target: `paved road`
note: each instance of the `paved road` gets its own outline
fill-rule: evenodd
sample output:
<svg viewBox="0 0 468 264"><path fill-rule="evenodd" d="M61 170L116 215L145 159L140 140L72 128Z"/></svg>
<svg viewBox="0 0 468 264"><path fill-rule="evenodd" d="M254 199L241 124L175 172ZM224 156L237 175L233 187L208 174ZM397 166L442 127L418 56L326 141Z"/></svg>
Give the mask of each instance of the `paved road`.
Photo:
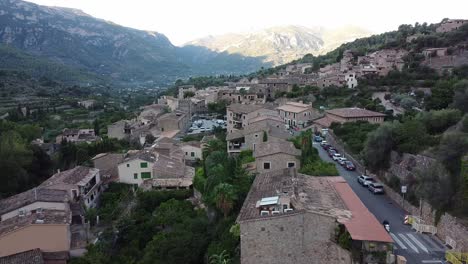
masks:
<svg viewBox="0 0 468 264"><path fill-rule="evenodd" d="M344 177L353 190L359 197L366 206L375 216L380 223L386 220L390 222L391 235L395 242L395 253L406 257L408 264L419 263L443 263L445 248L438 238L429 234L420 234L413 231L411 227L403 224L403 220L406 212L385 195L374 195L366 188L361 186L357 181L358 173L345 170L345 169L337 163L337 168L341 176ZM316 142L314 145L318 150L321 158L326 161L333 162L331 158L328 157L327 152L322 149Z"/></svg>

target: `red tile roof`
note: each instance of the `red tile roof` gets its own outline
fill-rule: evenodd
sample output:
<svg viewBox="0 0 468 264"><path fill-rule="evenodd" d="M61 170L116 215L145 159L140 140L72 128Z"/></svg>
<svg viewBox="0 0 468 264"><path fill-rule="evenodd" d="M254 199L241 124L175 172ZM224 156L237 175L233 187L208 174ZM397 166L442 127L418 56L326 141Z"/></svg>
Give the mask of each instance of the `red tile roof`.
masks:
<svg viewBox="0 0 468 264"><path fill-rule="evenodd" d="M334 184L337 191L348 208L352 213L351 219L343 219L341 222L345 225L353 240L370 241L394 243L389 234L387 233L382 224L380 224L373 214L369 211L359 198L345 181L336 181Z"/></svg>
<svg viewBox="0 0 468 264"><path fill-rule="evenodd" d="M324 117L313 121L313 123L317 124L323 127L327 127L327 128L331 126L331 125L334 121L334 120L328 117Z"/></svg>

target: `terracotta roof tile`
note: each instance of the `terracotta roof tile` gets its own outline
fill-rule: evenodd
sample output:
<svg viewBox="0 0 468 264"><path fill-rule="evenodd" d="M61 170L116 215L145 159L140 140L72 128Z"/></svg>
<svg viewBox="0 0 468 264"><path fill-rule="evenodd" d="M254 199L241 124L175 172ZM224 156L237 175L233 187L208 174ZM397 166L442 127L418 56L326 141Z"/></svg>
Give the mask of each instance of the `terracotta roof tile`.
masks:
<svg viewBox="0 0 468 264"><path fill-rule="evenodd" d="M352 213L351 219L340 221L345 225L353 240L385 242L393 243L393 240L380 223L379 223L375 217L365 206L347 183L344 181L342 182L335 182L335 188L348 208Z"/></svg>
<svg viewBox="0 0 468 264"><path fill-rule="evenodd" d="M44 264L44 260L40 249L32 249L34 250L30 250L11 255L2 257L0 257L0 264Z"/></svg>
<svg viewBox="0 0 468 264"><path fill-rule="evenodd" d="M298 149L296 149L293 143L288 141L274 141L272 142L264 142L257 144L254 153L254 157L257 157L256 158L265 156L269 155L273 155L279 153L283 153L295 156L300 156L302 152Z"/></svg>

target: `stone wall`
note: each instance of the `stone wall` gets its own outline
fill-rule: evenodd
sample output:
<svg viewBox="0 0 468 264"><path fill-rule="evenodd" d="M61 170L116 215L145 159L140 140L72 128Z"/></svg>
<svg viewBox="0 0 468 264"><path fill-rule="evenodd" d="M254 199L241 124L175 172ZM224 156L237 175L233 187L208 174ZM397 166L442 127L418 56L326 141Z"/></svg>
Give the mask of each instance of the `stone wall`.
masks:
<svg viewBox="0 0 468 264"><path fill-rule="evenodd" d="M436 160L430 157L422 155L416 155L405 153L401 155L394 151L392 151L390 159L390 167L387 172L388 173L386 177L393 175L397 177L402 181L404 181L413 176L413 173L418 170L424 171L433 165L438 162Z"/></svg>
<svg viewBox="0 0 468 264"><path fill-rule="evenodd" d="M351 264L351 257L349 252L344 250L332 241L336 224L335 219L331 217L307 212L296 212L298 213L272 217L267 217L257 220L241 222L241 264L281 264L288 263L303 264L326 263Z"/></svg>

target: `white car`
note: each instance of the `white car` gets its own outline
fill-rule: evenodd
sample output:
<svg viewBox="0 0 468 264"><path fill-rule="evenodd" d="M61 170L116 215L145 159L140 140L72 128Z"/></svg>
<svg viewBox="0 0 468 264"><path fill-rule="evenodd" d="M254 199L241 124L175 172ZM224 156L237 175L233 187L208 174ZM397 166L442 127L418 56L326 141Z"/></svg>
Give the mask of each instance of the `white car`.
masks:
<svg viewBox="0 0 468 264"><path fill-rule="evenodd" d="M333 153L332 159L335 161L337 161L342 158L341 154L337 153L335 153L334 155Z"/></svg>
<svg viewBox="0 0 468 264"><path fill-rule="evenodd" d="M348 160L344 157L342 157L338 159L337 162L341 165L343 166L346 162Z"/></svg>
<svg viewBox="0 0 468 264"><path fill-rule="evenodd" d="M357 180L362 186L367 187L371 182L375 182L375 181L372 177L364 175L362 175L358 177Z"/></svg>

